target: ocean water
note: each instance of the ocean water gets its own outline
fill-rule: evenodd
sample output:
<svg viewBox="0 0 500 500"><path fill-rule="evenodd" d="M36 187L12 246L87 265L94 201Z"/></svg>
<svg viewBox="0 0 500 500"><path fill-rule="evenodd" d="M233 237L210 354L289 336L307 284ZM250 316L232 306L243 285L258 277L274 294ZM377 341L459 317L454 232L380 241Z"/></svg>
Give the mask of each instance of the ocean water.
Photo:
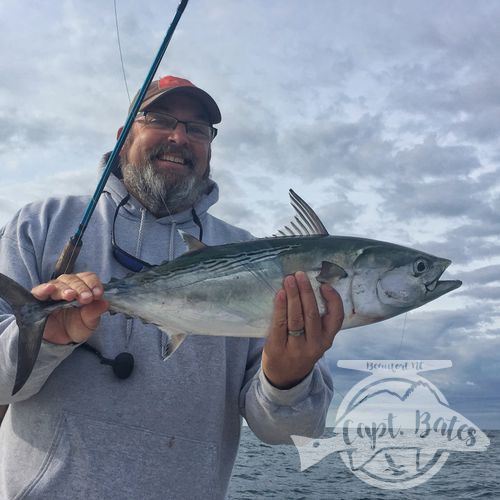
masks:
<svg viewBox="0 0 500 500"><path fill-rule="evenodd" d="M410 489L397 491L380 489L367 484L355 476L346 466L338 453L333 453L314 466L301 472L298 452L294 446L269 446L259 441L246 426L242 431L240 447L227 497L232 500L271 498L286 500L312 499L316 500L407 499L488 499L500 499L500 431L485 431L491 441L487 450L482 452L451 452L446 462L440 470L425 483Z"/></svg>

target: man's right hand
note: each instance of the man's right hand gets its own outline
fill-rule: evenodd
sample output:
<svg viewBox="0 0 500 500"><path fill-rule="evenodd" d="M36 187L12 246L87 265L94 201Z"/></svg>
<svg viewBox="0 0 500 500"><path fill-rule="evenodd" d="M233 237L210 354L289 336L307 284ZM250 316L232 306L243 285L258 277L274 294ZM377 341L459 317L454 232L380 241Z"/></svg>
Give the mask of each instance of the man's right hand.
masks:
<svg viewBox="0 0 500 500"><path fill-rule="evenodd" d="M96 273L86 272L74 274L64 274L49 282L38 285L31 290L34 297L40 300L59 300L70 301L77 300L83 307L62 309L54 312L48 317L43 337L47 341L55 344L84 343L92 334L99 324L100 316L108 310L109 303L103 299L103 286Z"/></svg>

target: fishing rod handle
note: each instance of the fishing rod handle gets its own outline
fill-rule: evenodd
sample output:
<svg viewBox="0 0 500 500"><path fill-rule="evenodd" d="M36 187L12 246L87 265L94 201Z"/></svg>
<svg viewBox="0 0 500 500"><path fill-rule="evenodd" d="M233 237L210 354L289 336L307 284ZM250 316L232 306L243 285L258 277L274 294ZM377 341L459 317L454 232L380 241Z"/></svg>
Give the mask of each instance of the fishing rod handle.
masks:
<svg viewBox="0 0 500 500"><path fill-rule="evenodd" d="M53 273L50 279L55 279L61 275L61 274L70 273L73 271L74 265L79 254L82 246L82 239L77 240L75 237L71 237L61 253L57 262Z"/></svg>

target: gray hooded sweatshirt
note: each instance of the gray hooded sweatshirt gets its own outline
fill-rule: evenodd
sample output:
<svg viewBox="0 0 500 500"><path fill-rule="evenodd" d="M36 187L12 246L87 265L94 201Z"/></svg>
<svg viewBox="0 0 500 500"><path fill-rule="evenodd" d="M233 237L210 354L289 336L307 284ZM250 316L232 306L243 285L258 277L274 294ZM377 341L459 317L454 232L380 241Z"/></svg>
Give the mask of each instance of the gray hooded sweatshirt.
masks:
<svg viewBox="0 0 500 500"><path fill-rule="evenodd" d="M93 354L74 345L56 345L43 341L33 373L21 391L11 397L16 371L18 328L8 306L0 300L0 404L11 404L0 429L0 499L193 499L224 498L237 451L243 416L260 440L271 444L290 443L290 434L317 436L323 431L327 409L332 398L332 380L321 361L305 380L289 390L278 390L267 381L260 370L262 340L230 337L189 336L175 354L165 362L162 357L167 335L156 328L120 315L103 315L99 327L88 342L109 359L124 351L132 352L136 365L129 379L119 379ZM79 223L89 197L66 197L28 205L0 232L0 270L28 289L50 279L57 257ZM163 218L155 218L133 197L119 210L116 222L116 241L121 248L145 261L154 264L173 259L186 251L177 228L199 237L199 228L194 222L191 210ZM111 255L111 222L117 206L127 193L121 179L111 176L85 234L83 247L74 272L93 271L105 282L128 273ZM204 244L215 245L251 239L251 235L210 215L206 210L218 200L218 188L214 183L212 189L194 207L202 225Z"/></svg>

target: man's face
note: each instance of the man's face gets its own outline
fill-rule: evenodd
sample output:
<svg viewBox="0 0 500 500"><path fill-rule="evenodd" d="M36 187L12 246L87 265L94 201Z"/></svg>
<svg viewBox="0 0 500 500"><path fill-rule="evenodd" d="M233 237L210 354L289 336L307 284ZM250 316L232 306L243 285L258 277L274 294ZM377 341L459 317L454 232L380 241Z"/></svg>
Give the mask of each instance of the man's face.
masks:
<svg viewBox="0 0 500 500"><path fill-rule="evenodd" d="M185 125L180 122L174 130L161 129L149 127L139 119L134 123L122 152L122 170L125 184L131 193L136 197L155 215L161 216L180 211L194 204L207 186L211 148L209 141L194 140L187 135ZM207 115L202 105L195 99L183 94L166 95L161 102L148 110L167 113L182 121L208 122Z"/></svg>

